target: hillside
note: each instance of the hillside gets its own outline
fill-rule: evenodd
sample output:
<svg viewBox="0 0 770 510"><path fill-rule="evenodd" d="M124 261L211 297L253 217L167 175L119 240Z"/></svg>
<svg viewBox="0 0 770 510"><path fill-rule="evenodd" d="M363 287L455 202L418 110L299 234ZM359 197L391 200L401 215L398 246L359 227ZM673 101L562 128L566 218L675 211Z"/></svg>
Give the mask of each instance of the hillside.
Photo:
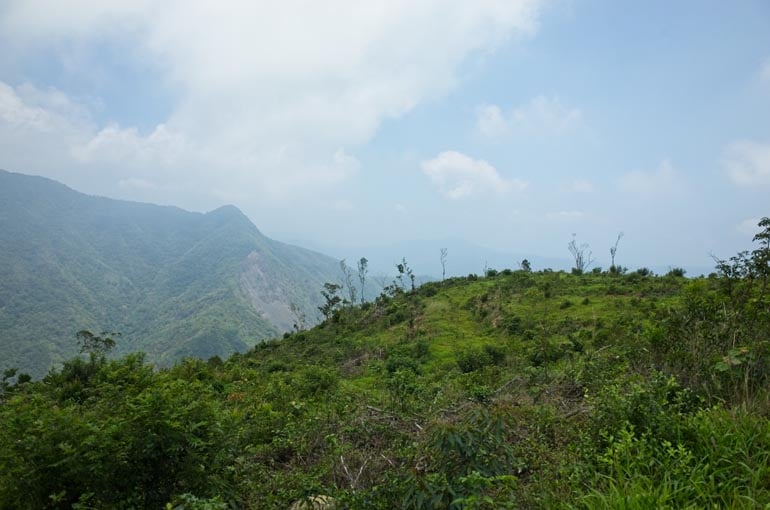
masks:
<svg viewBox="0 0 770 510"><path fill-rule="evenodd" d="M97 338L88 357L75 359L39 383L20 381L9 374L0 411L0 508L67 508L77 501L90 507L184 508L288 508L295 501L316 496L334 497L338 508L762 508L770 504L770 415L767 366L770 361L770 299L767 285L769 248L765 241L760 249L723 263L711 277L688 280L677 275L653 276L644 271L624 275L510 271L430 283L410 292L395 287L359 308L339 308L320 326L258 345L227 360L188 360L155 372L138 355L110 361L103 357L104 339Z"/></svg>
<svg viewBox="0 0 770 510"><path fill-rule="evenodd" d="M178 209L84 195L52 180L0 171L0 348L4 352L0 368L16 367L40 377L52 365L76 354L75 332L82 330L121 332L120 352L146 351L151 361L168 363L183 356L224 356L290 329L296 319L290 307L294 304L313 322L323 282L339 280L339 263L323 255L267 239L236 207L226 206L202 215Z"/></svg>

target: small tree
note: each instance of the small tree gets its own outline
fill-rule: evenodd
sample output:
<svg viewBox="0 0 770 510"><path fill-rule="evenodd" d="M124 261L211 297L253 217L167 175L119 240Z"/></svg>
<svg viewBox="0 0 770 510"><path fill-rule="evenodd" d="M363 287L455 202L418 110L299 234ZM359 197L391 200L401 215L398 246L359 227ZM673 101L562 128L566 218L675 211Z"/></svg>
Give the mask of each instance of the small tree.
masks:
<svg viewBox="0 0 770 510"><path fill-rule="evenodd" d="M623 236L623 232L620 232L617 237L615 244L610 248L611 260L610 272L613 273L621 272L615 264L615 259L619 242Z"/></svg>
<svg viewBox="0 0 770 510"><path fill-rule="evenodd" d="M521 261L519 265L521 270L528 273L532 271L530 262L529 262L526 258Z"/></svg>
<svg viewBox="0 0 770 510"><path fill-rule="evenodd" d="M760 247L752 251L752 258L754 269L761 279L762 283L761 286L760 301L764 298L767 290L768 278L770 275L770 217L764 217L758 222L758 226L764 229L753 237L753 242L760 242Z"/></svg>
<svg viewBox="0 0 770 510"><path fill-rule="evenodd" d="M446 265L448 250L447 248L441 248L440 251L440 258L442 269L442 283L445 279L446 271Z"/></svg>
<svg viewBox="0 0 770 510"><path fill-rule="evenodd" d="M412 269L409 267L405 258L402 258L402 262L396 265L398 272L397 278L403 291L405 287L403 280L404 276L406 276L409 278L411 285L411 290L414 291L415 289L415 276Z"/></svg>
<svg viewBox="0 0 770 510"><path fill-rule="evenodd" d="M289 305L291 311L295 318L293 326L295 332L304 331L307 327L306 316L298 304L292 301Z"/></svg>
<svg viewBox="0 0 770 510"><path fill-rule="evenodd" d="M351 305L354 305L356 301L356 296L357 290L353 282L353 277L351 269L347 265L345 259L342 259L339 264L340 264L340 268L343 275L343 285L347 287L349 298L347 302Z"/></svg>
<svg viewBox="0 0 770 510"><path fill-rule="evenodd" d="M684 277L686 273L686 269L679 267L673 267L668 271L667 276L674 277Z"/></svg>
<svg viewBox="0 0 770 510"><path fill-rule="evenodd" d="M324 283L324 290L320 291L325 301L323 305L318 307L326 320L330 319L334 313L339 307L342 302L342 298L338 294L342 287L341 285L334 283L326 282L328 283Z"/></svg>
<svg viewBox="0 0 770 510"><path fill-rule="evenodd" d="M120 336L120 333L113 333L103 332L99 335L95 335L91 331L85 330L77 332L76 337L80 345L80 354L87 353L93 357L103 357L113 349L116 343L111 336Z"/></svg>
<svg viewBox="0 0 770 510"><path fill-rule="evenodd" d="M585 243L578 245L576 239L576 234L572 233L572 239L568 244L568 248L574 259L574 266L572 270L573 274L583 274L590 266L594 261L589 245Z"/></svg>
<svg viewBox="0 0 770 510"><path fill-rule="evenodd" d="M361 285L360 292L360 300L362 305L365 301L365 297L364 295L365 289L365 284L366 278L368 271L368 260L363 256L359 261L357 265L358 273L358 277Z"/></svg>

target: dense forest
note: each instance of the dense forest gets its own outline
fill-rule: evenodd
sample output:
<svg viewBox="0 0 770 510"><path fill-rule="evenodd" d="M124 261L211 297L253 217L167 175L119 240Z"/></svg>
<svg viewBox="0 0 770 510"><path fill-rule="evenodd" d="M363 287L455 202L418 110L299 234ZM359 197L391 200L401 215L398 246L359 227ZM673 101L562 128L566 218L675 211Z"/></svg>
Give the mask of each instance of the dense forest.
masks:
<svg viewBox="0 0 770 510"><path fill-rule="evenodd" d="M376 299L358 306L344 305L327 286L326 320L318 326L263 343L226 359L188 359L156 371L140 352L112 358L108 353L122 338L84 331L72 338L82 352L37 381L7 370L0 395L0 508L167 508L171 509L366 508L758 508L770 506L770 288L770 219L764 218L753 250L717 262L714 274L687 280L680 270L657 276L647 270L573 271L490 270L485 273L412 287L407 278L397 279Z"/></svg>

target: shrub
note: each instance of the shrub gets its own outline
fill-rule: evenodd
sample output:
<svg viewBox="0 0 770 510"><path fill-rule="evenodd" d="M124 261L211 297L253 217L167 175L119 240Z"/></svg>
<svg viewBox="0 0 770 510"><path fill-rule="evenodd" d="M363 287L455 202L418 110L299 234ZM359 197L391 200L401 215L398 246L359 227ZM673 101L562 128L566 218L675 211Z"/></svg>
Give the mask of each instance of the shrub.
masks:
<svg viewBox="0 0 770 510"><path fill-rule="evenodd" d="M505 318L502 322L502 326L507 333L511 335L516 335L522 331L522 321L520 317L516 316L512 316Z"/></svg>
<svg viewBox="0 0 770 510"><path fill-rule="evenodd" d="M458 366L463 373L469 373L480 369L487 366L502 364L505 358L505 354L503 350L497 347L490 345L485 345L481 348L471 348L459 354L457 358L457 362Z"/></svg>
<svg viewBox="0 0 770 510"><path fill-rule="evenodd" d="M428 341L423 338L419 338L414 344L412 350L413 357L417 359L422 359L427 358L430 354L430 345Z"/></svg>
<svg viewBox="0 0 770 510"><path fill-rule="evenodd" d="M406 482L403 508L513 508L504 502L514 502L518 479L510 473L520 471L524 464L515 456L513 448L508 439L513 429L510 422L510 409L486 409L478 406L456 423L439 422L431 427L425 452L430 468L427 472L410 475Z"/></svg>
<svg viewBox="0 0 770 510"><path fill-rule="evenodd" d="M293 384L299 396L307 398L317 396L324 393L330 392L338 387L339 377L335 370L313 365L310 365L301 370L298 375Z"/></svg>
<svg viewBox="0 0 770 510"><path fill-rule="evenodd" d="M390 355L386 362L386 369L388 373L392 374L398 371L409 371L416 374L420 373L420 368L418 363L414 358L403 355Z"/></svg>

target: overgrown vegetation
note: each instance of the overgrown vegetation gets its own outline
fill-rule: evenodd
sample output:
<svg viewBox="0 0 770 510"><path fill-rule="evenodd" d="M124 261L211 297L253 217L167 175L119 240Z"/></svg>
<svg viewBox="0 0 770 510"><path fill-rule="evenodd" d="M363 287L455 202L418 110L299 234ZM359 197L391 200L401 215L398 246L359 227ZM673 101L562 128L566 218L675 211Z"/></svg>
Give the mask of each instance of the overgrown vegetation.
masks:
<svg viewBox="0 0 770 510"><path fill-rule="evenodd" d="M226 359L186 360L167 369L154 370L136 353L112 361L105 356L110 343L105 335L81 335L85 352L37 382L6 372L0 396L0 508L288 508L293 502L324 495L335 499L337 508L763 508L770 504L770 403L767 377L770 360L770 299L767 282L770 271L770 220L763 219L757 249L718 263L715 275L689 280L675 272L657 277L648 271L569 274L561 272L504 271L429 283L411 290L410 279L362 307L333 306L326 322Z"/></svg>

